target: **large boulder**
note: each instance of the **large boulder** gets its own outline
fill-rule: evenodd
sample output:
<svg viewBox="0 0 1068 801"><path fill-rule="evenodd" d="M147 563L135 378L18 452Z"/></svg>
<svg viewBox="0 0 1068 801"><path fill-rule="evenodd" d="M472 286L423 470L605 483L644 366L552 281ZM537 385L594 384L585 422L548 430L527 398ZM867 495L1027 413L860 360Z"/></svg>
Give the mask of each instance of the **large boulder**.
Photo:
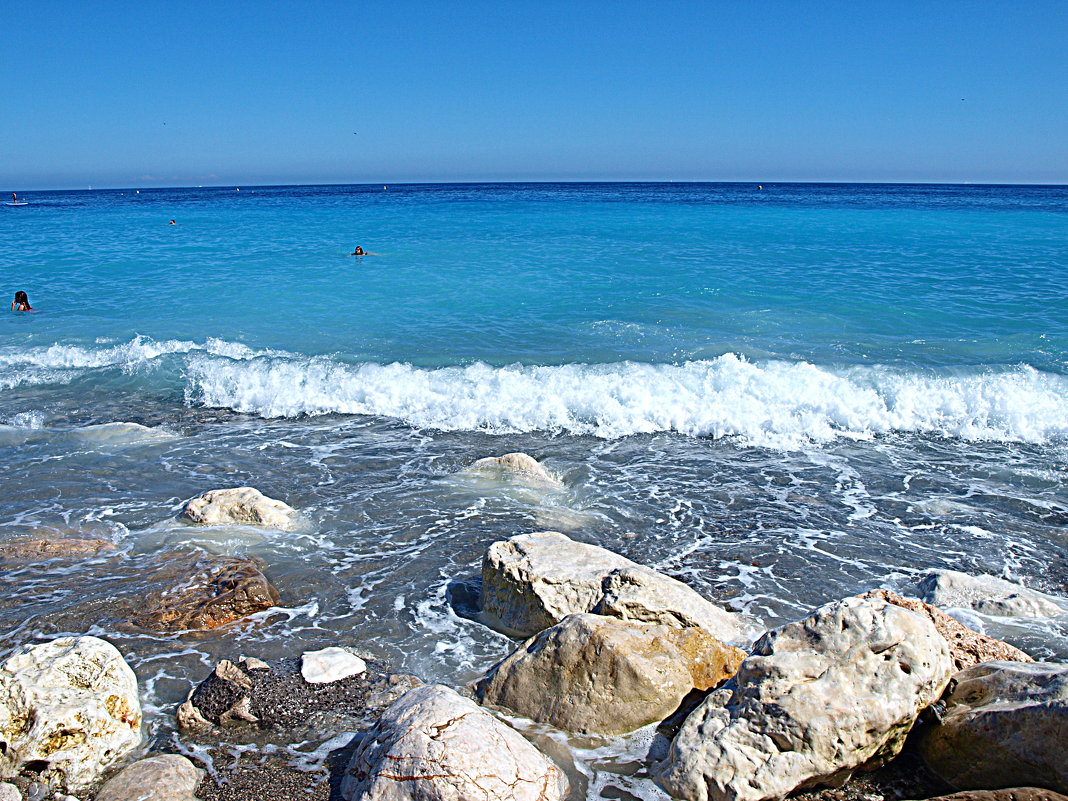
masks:
<svg viewBox="0 0 1068 801"><path fill-rule="evenodd" d="M174 555L164 562L152 576L152 583L163 588L149 593L141 606L141 611L130 620L135 626L160 631L175 631L213 629L244 618L254 613L268 609L279 603L279 593L262 573L258 562L246 557L231 557L192 552Z"/></svg>
<svg viewBox="0 0 1068 801"><path fill-rule="evenodd" d="M536 460L527 454L520 452L513 452L497 457L486 457L478 460L461 471L465 475L480 476L498 480L513 480L524 484L554 489L562 489L563 485L558 478L551 473Z"/></svg>
<svg viewBox="0 0 1068 801"><path fill-rule="evenodd" d="M503 801L558 801L566 797L569 787L563 772L521 735L466 698L441 685L427 685L411 690L389 708L367 733L350 760L340 789L346 801Z"/></svg>
<svg viewBox="0 0 1068 801"><path fill-rule="evenodd" d="M32 766L51 782L71 792L79 792L99 779L104 769L136 747L141 741L141 715L136 676L113 645L95 637L61 637L49 642L23 647L6 661L0 671L0 739L5 745L0 751L0 778L14 777L23 767Z"/></svg>
<svg viewBox="0 0 1068 801"><path fill-rule="evenodd" d="M189 501L182 512L182 518L191 523L199 525L255 525L281 530L293 530L299 527L299 515L297 511L283 502L267 497L251 486L234 488L211 490Z"/></svg>
<svg viewBox="0 0 1068 801"><path fill-rule="evenodd" d="M715 691L686 718L655 778L674 797L696 801L756 801L783 797L796 789L844 782L856 768L875 768L898 753L919 712L939 698L953 671L947 643L928 619L879 598L850 598L823 606L807 618L767 633L755 644L753 652L742 664L730 689Z"/></svg>
<svg viewBox="0 0 1068 801"><path fill-rule="evenodd" d="M985 615L1033 618L1053 617L1068 614L1068 600L1029 589L997 577L988 575L975 576L956 571L939 569L928 571L920 582L918 593L921 599L940 608L955 608L970 609Z"/></svg>
<svg viewBox="0 0 1068 801"><path fill-rule="evenodd" d="M173 754L164 754L143 759L133 763L105 782L95 796L95 801L196 801L195 790L207 772L198 768L184 756Z"/></svg>
<svg viewBox="0 0 1068 801"><path fill-rule="evenodd" d="M577 613L528 640L479 680L475 687L480 700L561 729L580 733L621 734L668 717L692 689L709 690L733 675L746 653L723 644L700 628L683 629Z"/></svg>
<svg viewBox="0 0 1068 801"><path fill-rule="evenodd" d="M974 666L955 675L943 700L945 706L939 725L932 727L920 742L921 753L930 768L951 785L963 789L994 789L1030 784L1068 794L1068 663L1043 663L992 662Z"/></svg>
<svg viewBox="0 0 1068 801"><path fill-rule="evenodd" d="M743 642L752 628L748 621L716 607L684 584L600 547L574 541L559 532L548 531L517 536L491 544L484 555L482 567L482 611L487 622L504 631L522 636L530 636L557 623L568 615L595 611L628 619L678 626L699 626L726 642Z"/></svg>
<svg viewBox="0 0 1068 801"><path fill-rule="evenodd" d="M959 622L936 607L914 598L905 598L885 589L870 591L861 597L872 597L881 598L895 605L911 610L928 618L939 632L948 642L955 672L980 663L992 661L1009 661L1034 662L1033 658L1013 646L975 631Z"/></svg>

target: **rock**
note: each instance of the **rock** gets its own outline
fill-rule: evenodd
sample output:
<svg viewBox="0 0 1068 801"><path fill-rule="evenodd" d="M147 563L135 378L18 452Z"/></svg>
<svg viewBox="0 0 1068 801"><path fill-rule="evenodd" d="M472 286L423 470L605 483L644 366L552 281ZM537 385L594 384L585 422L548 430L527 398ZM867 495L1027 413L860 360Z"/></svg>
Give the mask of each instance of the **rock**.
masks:
<svg viewBox="0 0 1068 801"><path fill-rule="evenodd" d="M306 682L314 684L330 683L364 673L367 667L365 661L346 649L338 647L329 647L316 651L305 652L302 656L301 669L301 675Z"/></svg>
<svg viewBox="0 0 1068 801"><path fill-rule="evenodd" d="M888 590L880 589L864 594L862 598L875 597L925 616L932 622L937 630L948 641L955 672L980 663L992 661L1008 661L1031 662L1035 661L1029 655L1009 644L974 631L935 607L917 599L904 598Z"/></svg>
<svg viewBox="0 0 1068 801"><path fill-rule="evenodd" d="M5 782L0 782L0 801L22 801L22 795L18 787L13 784Z"/></svg>
<svg viewBox="0 0 1068 801"><path fill-rule="evenodd" d="M919 585L919 598L941 608L958 608L971 609L986 615L1036 618L1061 616L1068 613L1068 600L1036 591L990 575L974 576L953 570L932 570L927 573Z"/></svg>
<svg viewBox="0 0 1068 801"><path fill-rule="evenodd" d="M569 789L564 773L518 733L469 700L442 685L428 685L411 690L389 707L360 743L345 772L341 788L343 798L350 801L562 801Z"/></svg>
<svg viewBox="0 0 1068 801"><path fill-rule="evenodd" d="M365 662L364 672L326 683L310 683L302 675L302 658L265 661L247 657L239 664L223 659L210 676L197 686L178 710L179 728L187 732L209 729L216 725L234 725L253 724L259 729L316 730L315 737L322 731L355 731L367 726L390 704L411 688L421 683L410 675L389 673L375 662Z"/></svg>
<svg viewBox="0 0 1068 801"><path fill-rule="evenodd" d="M932 727L920 741L920 750L928 766L939 776L953 786L965 789L987 789L1029 784L1068 794L1068 758L1065 750L1068 743L1068 664L1049 663L991 662L974 666L955 675L943 700L944 708L939 725Z"/></svg>
<svg viewBox="0 0 1068 801"><path fill-rule="evenodd" d="M0 545L0 559L16 561L42 561L63 558L72 558L82 556L95 556L103 552L115 551L114 543L99 539L73 538L43 538L41 539L17 540Z"/></svg>
<svg viewBox="0 0 1068 801"><path fill-rule="evenodd" d="M267 497L251 486L209 491L189 501L181 516L189 522L200 525L254 525L288 531L297 528L299 524L299 513L285 503Z"/></svg>
<svg viewBox="0 0 1068 801"><path fill-rule="evenodd" d="M136 761L103 784L95 797L95 801L195 801L195 791L206 772L198 768L184 756L173 754L163 754Z"/></svg>
<svg viewBox="0 0 1068 801"><path fill-rule="evenodd" d="M927 618L877 598L850 598L823 606L809 617L764 634L740 668L730 688L713 692L684 722L655 778L673 797L703 801L755 801L783 797L796 789L844 782L856 768L876 768L898 753L919 712L938 698L953 672L946 641Z"/></svg>
<svg viewBox="0 0 1068 801"><path fill-rule="evenodd" d="M980 790L964 791L928 799L928 801L1068 801L1068 796L1045 789L1033 787L1016 787L1008 789L992 790Z"/></svg>
<svg viewBox="0 0 1068 801"><path fill-rule="evenodd" d="M515 452L496 457L488 457L480 459L462 470L463 474L487 476L497 478L514 479L527 484L544 485L556 489L562 489L563 485L561 481L542 466L537 460L525 453Z"/></svg>
<svg viewBox="0 0 1068 801"><path fill-rule="evenodd" d="M571 732L613 735L631 731L669 716L692 689L710 689L731 677L746 654L739 649L726 646L699 628L682 629L587 614L576 614L528 640L479 680L475 690L481 702L504 707L518 714Z"/></svg>
<svg viewBox="0 0 1068 801"><path fill-rule="evenodd" d="M61 637L48 642L24 647L6 661L0 671L0 739L6 746L0 750L0 778L13 776L28 764L45 767L40 772L62 789L76 793L97 781L104 769L141 743L141 714L136 677L113 645L95 637Z"/></svg>
<svg viewBox="0 0 1068 801"><path fill-rule="evenodd" d="M176 631L214 629L275 606L279 603L279 594L263 574L257 562L245 557L226 557L188 551L175 556L164 563L152 577L152 583L165 589L149 594L142 606L143 611L130 620L138 627L161 631Z"/></svg>
<svg viewBox="0 0 1068 801"><path fill-rule="evenodd" d="M600 547L574 541L559 532L550 531L516 536L490 545L483 558L481 603L484 619L496 628L522 636L529 636L557 623L568 615L599 610L629 619L675 625L708 625L711 634L727 641L741 641L745 637L735 637L751 629L748 621L716 607L685 585Z"/></svg>

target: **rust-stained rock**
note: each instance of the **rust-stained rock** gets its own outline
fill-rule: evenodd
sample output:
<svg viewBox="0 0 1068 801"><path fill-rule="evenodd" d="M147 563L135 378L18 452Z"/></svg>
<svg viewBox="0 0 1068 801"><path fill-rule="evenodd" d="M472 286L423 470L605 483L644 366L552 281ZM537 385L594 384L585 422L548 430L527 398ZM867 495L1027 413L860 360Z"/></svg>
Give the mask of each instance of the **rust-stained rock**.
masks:
<svg viewBox="0 0 1068 801"><path fill-rule="evenodd" d="M959 671L977 664L994 661L1034 662L1033 658L1013 646L975 631L956 620L936 607L915 598L906 598L884 589L870 591L859 598L880 598L890 603L922 615L930 620L941 635L947 640L955 670Z"/></svg>
<svg viewBox="0 0 1068 801"><path fill-rule="evenodd" d="M0 559L15 561L42 561L61 558L70 558L82 556L94 556L101 553L115 550L115 544L102 539L80 538L37 538L11 541L0 545Z"/></svg>
<svg viewBox="0 0 1068 801"><path fill-rule="evenodd" d="M280 595L263 574L258 563L248 558L191 553L178 555L163 565L151 579L152 584L166 587L146 598L143 612L132 618L131 622L139 627L161 631L172 631L214 629L277 605Z"/></svg>

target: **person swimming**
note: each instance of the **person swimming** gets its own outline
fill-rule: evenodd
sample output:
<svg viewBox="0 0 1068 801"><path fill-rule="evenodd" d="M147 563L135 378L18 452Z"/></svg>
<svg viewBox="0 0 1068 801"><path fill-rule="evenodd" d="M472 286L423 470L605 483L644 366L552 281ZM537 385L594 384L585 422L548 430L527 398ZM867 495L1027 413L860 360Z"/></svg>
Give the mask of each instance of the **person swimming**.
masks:
<svg viewBox="0 0 1068 801"><path fill-rule="evenodd" d="M16 291L11 306L11 311L30 311L32 308L29 303L27 293L24 291Z"/></svg>
<svg viewBox="0 0 1068 801"><path fill-rule="evenodd" d="M350 256L359 256L372 255L370 256L378 255L377 253L366 251L361 246L357 245L352 253L345 255Z"/></svg>

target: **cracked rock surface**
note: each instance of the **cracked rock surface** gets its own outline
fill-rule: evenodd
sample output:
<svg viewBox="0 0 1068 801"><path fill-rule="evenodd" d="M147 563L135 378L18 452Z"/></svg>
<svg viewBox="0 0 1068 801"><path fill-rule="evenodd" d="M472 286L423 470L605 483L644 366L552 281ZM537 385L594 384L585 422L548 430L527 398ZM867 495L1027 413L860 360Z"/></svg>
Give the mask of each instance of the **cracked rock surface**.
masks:
<svg viewBox="0 0 1068 801"><path fill-rule="evenodd" d="M347 801L563 801L569 786L561 770L518 733L479 706L442 685L426 685L410 691L392 705L366 735L348 764L340 792Z"/></svg>

